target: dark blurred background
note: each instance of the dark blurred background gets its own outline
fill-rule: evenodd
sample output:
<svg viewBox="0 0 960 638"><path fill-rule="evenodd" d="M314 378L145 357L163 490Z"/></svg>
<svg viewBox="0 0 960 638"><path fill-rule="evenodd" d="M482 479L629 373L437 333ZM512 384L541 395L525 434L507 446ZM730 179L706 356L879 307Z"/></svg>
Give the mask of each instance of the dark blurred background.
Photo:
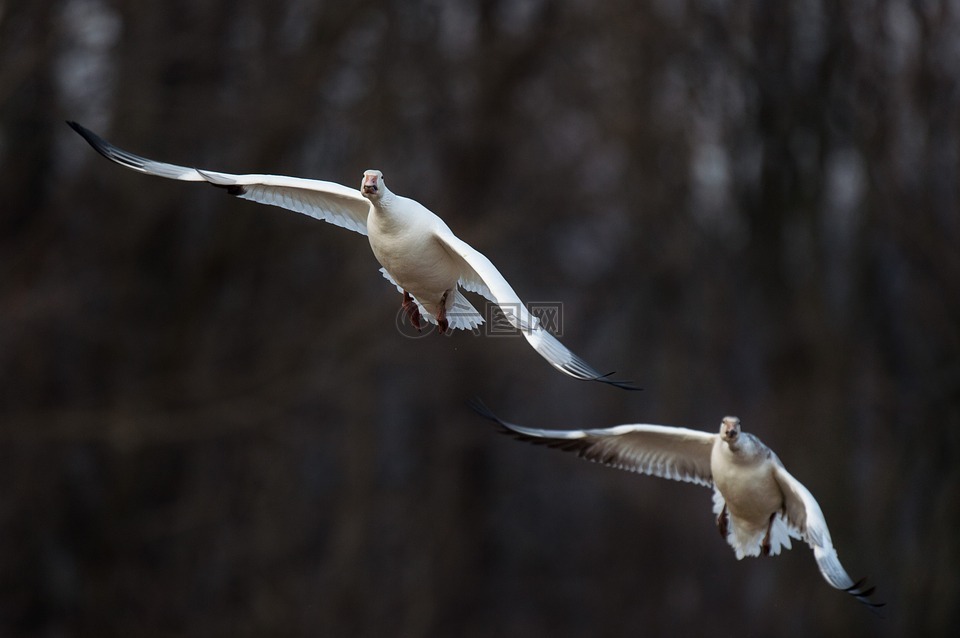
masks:
<svg viewBox="0 0 960 638"><path fill-rule="evenodd" d="M323 636L948 635L960 626L960 6L948 0L823 2L470 0L327 2L300 0L14 0L0 9L0 636ZM126 149L162 160L224 171L292 174L358 186L363 169L382 168L393 191L420 200L493 261L527 301L563 301L563 342L592 363L643 385L641 394L573 380L554 371L519 338L403 336L394 325L401 297L381 276L364 237L293 213L233 199L216 189L142 176L104 161L63 123L75 119ZM595 427L649 421L712 430L730 412L770 445L818 498L850 575L869 577L888 606L883 621L824 583L805 544L775 559L737 560L715 531L709 490L612 470L503 438L464 405L477 395L505 418L536 427Z"/></svg>

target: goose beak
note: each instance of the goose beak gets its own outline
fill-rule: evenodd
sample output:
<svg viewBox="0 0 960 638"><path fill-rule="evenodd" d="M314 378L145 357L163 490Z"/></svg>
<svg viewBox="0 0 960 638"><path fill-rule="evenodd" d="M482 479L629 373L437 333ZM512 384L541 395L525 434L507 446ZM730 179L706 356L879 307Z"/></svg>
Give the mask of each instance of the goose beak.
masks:
<svg viewBox="0 0 960 638"><path fill-rule="evenodd" d="M366 175L362 184L362 190L363 194L368 195L372 195L378 192L378 175Z"/></svg>
<svg viewBox="0 0 960 638"><path fill-rule="evenodd" d="M739 419L732 417L725 417L722 423L722 434L725 439L729 441L733 441L737 439L740 432L739 426L740 424Z"/></svg>

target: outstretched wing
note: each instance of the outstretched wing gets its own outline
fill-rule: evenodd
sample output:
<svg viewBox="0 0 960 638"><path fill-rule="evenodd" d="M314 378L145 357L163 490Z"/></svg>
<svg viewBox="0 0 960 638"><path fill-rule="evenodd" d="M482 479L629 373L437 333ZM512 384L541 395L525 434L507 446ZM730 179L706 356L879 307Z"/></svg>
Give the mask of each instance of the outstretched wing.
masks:
<svg viewBox="0 0 960 638"><path fill-rule="evenodd" d="M845 591L854 596L861 602L872 607L880 607L884 604L869 600L875 587L866 587L864 579L854 582L840 563L829 532L822 510L810 491L786 470L778 459L774 475L784 495L785 501L785 517L788 525L794 528L814 551L815 559L823 577L832 587Z"/></svg>
<svg viewBox="0 0 960 638"><path fill-rule="evenodd" d="M75 122L66 122L96 150L106 158L128 168L151 175L184 181L205 182L225 189L230 194L245 199L265 204L277 206L313 217L362 234L367 235L367 217L371 204L356 190L331 182L273 175L247 174L233 174L197 169L155 161L130 153L115 146Z"/></svg>
<svg viewBox="0 0 960 638"><path fill-rule="evenodd" d="M646 424L630 424L601 429L577 430L549 430L528 428L503 421L478 400L474 400L470 406L482 416L499 424L505 432L522 441L575 452L582 458L620 469L669 479L709 486L713 484L710 461L715 435L700 431L685 428Z"/></svg>
<svg viewBox="0 0 960 638"><path fill-rule="evenodd" d="M599 381L625 389L638 390L631 382L609 379L610 373L602 374L568 349L554 336L543 327L539 319L531 313L511 286L487 257L454 235L446 225L440 222L435 229L436 237L452 256L461 262L460 284L466 289L479 294L497 304L509 323L523 335L536 351L558 370L578 379Z"/></svg>

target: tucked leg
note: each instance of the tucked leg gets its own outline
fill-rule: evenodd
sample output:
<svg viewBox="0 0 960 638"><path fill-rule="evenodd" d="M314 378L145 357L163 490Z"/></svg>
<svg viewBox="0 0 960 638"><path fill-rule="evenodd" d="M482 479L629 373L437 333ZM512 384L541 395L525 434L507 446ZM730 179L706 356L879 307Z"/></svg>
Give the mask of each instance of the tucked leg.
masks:
<svg viewBox="0 0 960 638"><path fill-rule="evenodd" d="M726 504L725 503L718 517L717 522L718 530L722 538L726 540L728 533L728 529L729 517Z"/></svg>
<svg viewBox="0 0 960 638"><path fill-rule="evenodd" d="M441 298L437 315L438 331L439 334L444 334L449 328L448 320L446 318L446 304L449 291L446 291Z"/></svg>
<svg viewBox="0 0 960 638"><path fill-rule="evenodd" d="M410 320L412 325L420 332L422 328L422 318L416 303L408 292L404 291L403 296L402 308Z"/></svg>
<svg viewBox="0 0 960 638"><path fill-rule="evenodd" d="M777 513L775 512L771 514L768 522L767 531L764 537L761 547L761 553L765 556L769 556L771 551L771 543L770 539L772 528L773 523Z"/></svg>

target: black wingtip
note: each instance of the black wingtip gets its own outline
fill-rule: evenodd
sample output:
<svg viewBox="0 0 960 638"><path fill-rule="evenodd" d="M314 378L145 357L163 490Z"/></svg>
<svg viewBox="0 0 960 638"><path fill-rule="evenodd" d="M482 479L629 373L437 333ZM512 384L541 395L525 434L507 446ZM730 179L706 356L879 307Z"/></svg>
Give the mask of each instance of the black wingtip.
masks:
<svg viewBox="0 0 960 638"><path fill-rule="evenodd" d="M67 120L66 123L69 126L95 148L102 146L103 140L93 132L76 122L77 121Z"/></svg>
<svg viewBox="0 0 960 638"><path fill-rule="evenodd" d="M859 601L881 617L883 617L880 608L885 607L887 603L870 600L870 596L874 594L876 587L874 586L865 587L866 583L866 578L861 578L852 585L844 589L845 592L853 596Z"/></svg>
<svg viewBox="0 0 960 638"><path fill-rule="evenodd" d="M503 425L503 421L493 413L479 397L473 397L466 402L468 406L475 412L482 417L493 422Z"/></svg>
<svg viewBox="0 0 960 638"><path fill-rule="evenodd" d="M499 433L517 437L522 436L510 427L510 424L500 418L484 403L477 396L467 401L467 405L480 416L500 426Z"/></svg>
<svg viewBox="0 0 960 638"><path fill-rule="evenodd" d="M111 145L102 138L88 129L76 122L69 120L65 122L76 132L80 135L100 154L104 157L113 161L119 161L119 158L110 153Z"/></svg>
<svg viewBox="0 0 960 638"><path fill-rule="evenodd" d="M610 379L610 377L616 373L613 371L606 374L596 377L592 380L625 390L632 391L643 391L643 388L634 385L634 382L627 380L622 380Z"/></svg>

